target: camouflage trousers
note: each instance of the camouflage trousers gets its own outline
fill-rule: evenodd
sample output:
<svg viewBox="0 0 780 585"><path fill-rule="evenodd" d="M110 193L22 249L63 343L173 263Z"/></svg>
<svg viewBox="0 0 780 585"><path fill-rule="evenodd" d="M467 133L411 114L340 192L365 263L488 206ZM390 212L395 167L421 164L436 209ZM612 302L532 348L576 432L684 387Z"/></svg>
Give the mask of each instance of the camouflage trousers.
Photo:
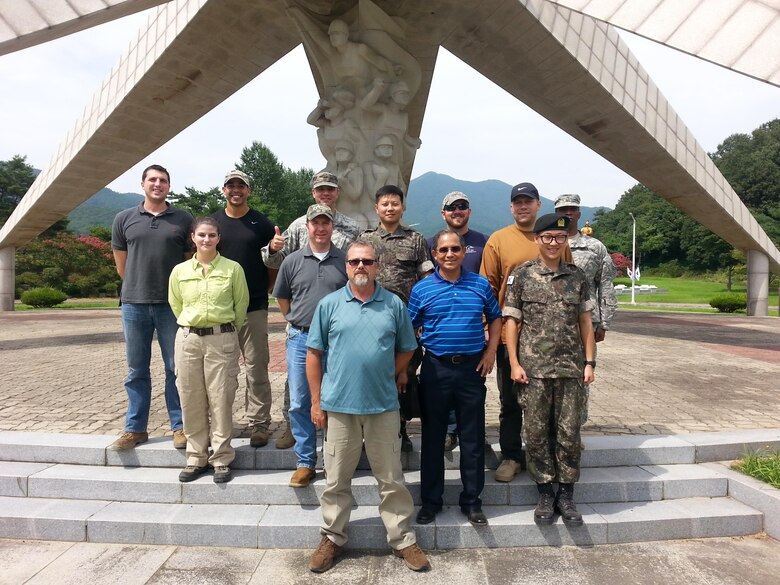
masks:
<svg viewBox="0 0 780 585"><path fill-rule="evenodd" d="M585 403L585 390L581 380L572 378L548 379L539 379L531 378L527 385L519 385L518 399L523 412L523 437L526 447L526 461L529 474L536 483L574 483L578 480L581 451L581 439L580 432L582 411Z"/></svg>

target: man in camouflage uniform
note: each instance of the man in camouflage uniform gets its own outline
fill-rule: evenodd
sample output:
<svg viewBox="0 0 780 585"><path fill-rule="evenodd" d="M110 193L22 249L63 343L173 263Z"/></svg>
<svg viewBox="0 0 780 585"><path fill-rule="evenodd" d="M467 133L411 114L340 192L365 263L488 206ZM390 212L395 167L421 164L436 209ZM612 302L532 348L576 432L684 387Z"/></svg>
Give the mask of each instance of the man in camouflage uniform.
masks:
<svg viewBox="0 0 780 585"><path fill-rule="evenodd" d="M518 394L524 417L523 436L526 446L527 468L539 491L539 498L534 515L535 523L542 525L552 524L557 509L567 526L582 526L583 520L573 501L574 483L578 480L581 449L580 427L585 398L584 385L593 382L595 363L593 356L595 346L591 316L593 308L584 272L574 265L561 260L570 220L562 214L549 214L539 218L534 225L535 240L539 248L539 257L514 269L508 278L504 310L506 340L513 381L520 385ZM559 484L557 496L553 492L552 483L557 480Z"/></svg>
<svg viewBox="0 0 780 585"><path fill-rule="evenodd" d="M377 190L375 209L379 219L379 226L365 231L359 236L359 240L370 242L376 250L380 268L377 279L381 286L397 295L407 306L413 285L433 271L433 265L425 238L417 231L401 225L404 210L403 191L395 185L386 185ZM419 348L410 361L408 371L410 378L415 375L423 357ZM402 450L407 452L412 450L412 444L406 431L406 420L401 420Z"/></svg>
<svg viewBox="0 0 780 585"><path fill-rule="evenodd" d="M330 207L333 212L333 231L331 239L332 245L345 252L350 243L356 239L360 232L360 228L357 222L351 218L337 211L336 206L340 193L337 177L333 173L322 171L313 176L311 180L312 195L316 203ZM286 256L304 247L308 242L307 217L303 215L294 220L284 232L280 233L279 227L275 226L275 234L272 240L260 250L263 262L267 268L278 270ZM286 423L286 430L276 441L276 447L285 449L290 447L295 443L290 429L289 412L290 403L289 398L289 385L285 381L285 391L283 413Z"/></svg>
<svg viewBox="0 0 780 585"><path fill-rule="evenodd" d="M555 211L568 217L570 221L568 235L568 240L575 264L585 273L589 287L591 300L594 304L592 319L595 341L597 343L603 340L617 309L617 301L613 283L616 273L613 261L603 243L587 234L578 231L578 222L581 216L580 207L580 196L576 194L563 194L554 201ZM588 409L589 385L585 386L586 395L582 424L587 421ZM597 353L594 349L594 360Z"/></svg>

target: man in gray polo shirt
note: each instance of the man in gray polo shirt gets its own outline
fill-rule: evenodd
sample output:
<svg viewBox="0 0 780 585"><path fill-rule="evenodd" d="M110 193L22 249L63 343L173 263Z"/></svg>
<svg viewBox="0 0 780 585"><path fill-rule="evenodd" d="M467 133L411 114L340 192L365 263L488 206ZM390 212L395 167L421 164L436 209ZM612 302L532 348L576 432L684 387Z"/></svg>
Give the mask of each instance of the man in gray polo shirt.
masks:
<svg viewBox="0 0 780 585"><path fill-rule="evenodd" d="M143 171L141 184L145 194L144 201L138 206L118 213L112 225L112 247L117 271L122 280L121 297L122 321L129 372L124 384L128 395L125 431L109 448L123 451L148 440L147 428L151 402L151 382L150 365L153 334L156 330L165 369L165 398L173 435L174 446L179 449L186 448L186 439L183 432L182 414L174 370L174 345L177 328L176 318L168 303L168 280L173 267L190 255L190 230L193 219L189 213L172 207L165 201L170 188L170 176L166 169L158 165L152 165Z"/></svg>
<svg viewBox="0 0 780 585"><path fill-rule="evenodd" d="M285 258L280 267L273 291L281 311L288 323L286 344L288 379L290 390L290 424L295 443L294 449L297 458L296 471L288 484L292 487L306 487L315 476L316 456L316 429L311 419L311 397L306 375L306 359L308 334L317 303L328 294L343 287L347 281L345 253L331 243L333 231L333 210L328 206L316 204L309 207L306 215L307 221L308 243Z"/></svg>

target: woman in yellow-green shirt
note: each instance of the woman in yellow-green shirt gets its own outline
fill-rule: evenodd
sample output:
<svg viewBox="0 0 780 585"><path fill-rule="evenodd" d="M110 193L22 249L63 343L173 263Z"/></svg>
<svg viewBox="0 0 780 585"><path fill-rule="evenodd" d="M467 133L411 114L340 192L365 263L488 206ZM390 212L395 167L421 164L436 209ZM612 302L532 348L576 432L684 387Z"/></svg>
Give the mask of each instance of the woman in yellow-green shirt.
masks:
<svg viewBox="0 0 780 585"><path fill-rule="evenodd" d="M186 451L187 461L179 476L181 482L193 481L213 466L215 483L229 482L232 477L230 465L236 455L230 443L233 429L232 406L238 385L239 353L238 331L245 321L249 295L244 272L239 264L220 255L216 250L220 237L218 224L213 218L205 217L194 221L191 237L196 247L195 256L174 268L169 279L169 302L180 326L176 336L174 357L177 376L177 386L181 401L187 445ZM212 455L207 454L210 441Z"/></svg>

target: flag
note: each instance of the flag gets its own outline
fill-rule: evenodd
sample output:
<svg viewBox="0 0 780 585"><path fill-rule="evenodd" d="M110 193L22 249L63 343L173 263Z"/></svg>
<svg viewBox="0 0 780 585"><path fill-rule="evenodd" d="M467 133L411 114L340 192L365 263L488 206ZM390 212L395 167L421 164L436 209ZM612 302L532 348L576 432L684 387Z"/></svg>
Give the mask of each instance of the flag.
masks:
<svg viewBox="0 0 780 585"><path fill-rule="evenodd" d="M634 279L633 271L632 269L627 267L626 269L628 278L632 280Z"/></svg>
<svg viewBox="0 0 780 585"><path fill-rule="evenodd" d="M640 269L638 266L635 271L635 280L638 281L640 280Z"/></svg>

